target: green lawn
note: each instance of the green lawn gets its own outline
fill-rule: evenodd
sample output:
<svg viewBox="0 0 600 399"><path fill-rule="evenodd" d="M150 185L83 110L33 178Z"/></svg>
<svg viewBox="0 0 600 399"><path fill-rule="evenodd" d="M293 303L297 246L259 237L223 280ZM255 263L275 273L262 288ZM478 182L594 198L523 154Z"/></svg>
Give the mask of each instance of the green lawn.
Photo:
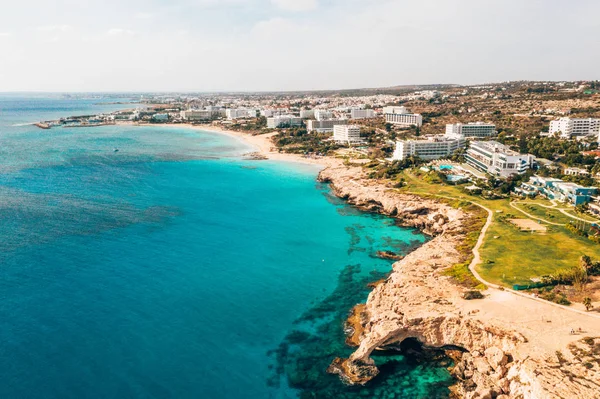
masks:
<svg viewBox="0 0 600 399"><path fill-rule="evenodd" d="M600 245L571 233L564 227L545 224L548 228L548 233L521 232L504 218L528 218L511 207L509 199L493 200L486 200L480 197L463 193L460 187L427 182L422 176L417 176L414 171L405 171L401 176L408 184L400 190L427 196L445 196L463 200L473 201L486 207L494 212L494 221L488 231L483 245L480 250L482 262L477 268L483 278L490 282L507 286L529 282L531 278L553 273L577 264L580 256L585 254L600 261ZM571 219L557 210L543 208L535 204L552 205L548 200L536 200L517 205L531 215L556 223L568 223Z"/></svg>
<svg viewBox="0 0 600 399"><path fill-rule="evenodd" d="M541 207L543 206L539 206L540 201L533 202L529 201L525 201L523 202L519 201L519 203L515 204L516 207L531 215L535 216L537 218L546 220L552 223L566 224L573 220L556 209ZM526 217L524 214L520 213L515 210L512 211L520 217ZM551 205L549 201L545 205Z"/></svg>

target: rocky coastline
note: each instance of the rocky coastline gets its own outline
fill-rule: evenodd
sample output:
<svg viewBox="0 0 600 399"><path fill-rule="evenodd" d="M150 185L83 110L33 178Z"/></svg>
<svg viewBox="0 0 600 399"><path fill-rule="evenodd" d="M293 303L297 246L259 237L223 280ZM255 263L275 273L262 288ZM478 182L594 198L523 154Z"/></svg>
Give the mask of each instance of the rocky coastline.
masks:
<svg viewBox="0 0 600 399"><path fill-rule="evenodd" d="M460 286L443 272L447 269L465 260L464 248L468 227L475 216L469 212L441 201L398 192L365 177L360 167L331 166L320 173L319 180L330 184L334 194L361 209L394 217L404 226L418 228L433 239L394 264L392 273L386 280L375 285L365 304L357 305L351 312L346 325L348 345L356 347L355 351L348 359L336 358L327 371L338 375L348 385L364 385L379 373L370 356L373 351L394 348L407 339L417 339L423 346L445 350L454 360L452 371L457 383L451 387L452 396L459 398L507 399L514 398L597 398L600 391L600 356L594 357L594 351L600 349L600 339L592 339L587 359L573 350L577 343L553 354L539 348L528 336L534 333L527 328L519 328L520 322L511 323L487 311L497 305L487 298L472 300L465 299L470 288ZM589 367L590 360L598 362L596 366Z"/></svg>

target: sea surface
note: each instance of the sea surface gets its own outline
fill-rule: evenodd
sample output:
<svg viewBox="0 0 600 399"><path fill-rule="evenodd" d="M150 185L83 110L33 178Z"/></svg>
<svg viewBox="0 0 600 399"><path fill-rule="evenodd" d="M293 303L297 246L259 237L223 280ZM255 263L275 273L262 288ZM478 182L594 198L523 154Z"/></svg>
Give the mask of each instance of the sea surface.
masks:
<svg viewBox="0 0 600 399"><path fill-rule="evenodd" d="M244 160L241 155L252 149L231 137L181 128L117 126L42 130L27 123L65 116L99 113L132 106L110 104L123 99L78 99L53 96L0 95L0 398L366 398L446 398L451 379L443 363L389 352L375 357L383 373L366 388L348 388L324 371L334 357L352 353L344 344L343 321L352 306L366 299L369 283L386 277L392 262L374 257L378 249L406 253L427 240L416 231L395 226L393 220L357 211L331 195L328 187L315 181L318 168L282 162Z"/></svg>

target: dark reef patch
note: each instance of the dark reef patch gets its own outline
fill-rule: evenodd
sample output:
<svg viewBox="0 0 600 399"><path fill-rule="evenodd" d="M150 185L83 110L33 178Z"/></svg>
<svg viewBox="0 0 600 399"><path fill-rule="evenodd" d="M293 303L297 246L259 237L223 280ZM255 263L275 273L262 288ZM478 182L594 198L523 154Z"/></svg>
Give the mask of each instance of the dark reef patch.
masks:
<svg viewBox="0 0 600 399"><path fill-rule="evenodd" d="M416 398L447 398L449 394L448 387L454 382L447 369L450 364L449 359L443 355L443 351L428 351L411 342L374 354L373 358L380 369L380 375L364 387L350 387L345 385L335 376L326 373L326 369L334 358L339 356L346 357L352 353L352 349L345 344L344 322L348 316L348 311L357 303L365 301L371 289L367 284L386 277L387 273L374 271L362 273L360 265L349 265L343 269L338 278L338 284L333 293L298 318L295 323L295 329L286 336L278 348L270 351L274 364L272 368L273 374L267 384L278 387L284 378L290 387L298 389L300 398L387 398L397 397L405 399Z"/></svg>

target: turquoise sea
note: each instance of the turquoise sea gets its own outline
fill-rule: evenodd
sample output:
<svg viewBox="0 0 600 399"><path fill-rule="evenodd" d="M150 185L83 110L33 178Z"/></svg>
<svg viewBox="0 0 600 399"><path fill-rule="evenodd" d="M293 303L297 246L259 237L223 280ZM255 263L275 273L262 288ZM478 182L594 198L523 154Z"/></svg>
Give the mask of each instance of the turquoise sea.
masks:
<svg viewBox="0 0 600 399"><path fill-rule="evenodd" d="M235 139L212 133L169 127L114 127L40 130L26 123L76 114L98 113L126 106L108 104L111 100L83 100L60 97L0 95L0 342L0 398L438 398L447 397L451 379L443 364L390 352L376 357L383 374L365 388L347 388L324 370L334 357L352 352L344 346L343 321L352 305L365 300L369 290L367 283L386 277L392 263L373 256L378 249L406 253L427 239L416 231L397 227L390 219L357 211L331 195L327 186L316 183L316 167L268 161L245 161L240 155L252 149Z"/></svg>

